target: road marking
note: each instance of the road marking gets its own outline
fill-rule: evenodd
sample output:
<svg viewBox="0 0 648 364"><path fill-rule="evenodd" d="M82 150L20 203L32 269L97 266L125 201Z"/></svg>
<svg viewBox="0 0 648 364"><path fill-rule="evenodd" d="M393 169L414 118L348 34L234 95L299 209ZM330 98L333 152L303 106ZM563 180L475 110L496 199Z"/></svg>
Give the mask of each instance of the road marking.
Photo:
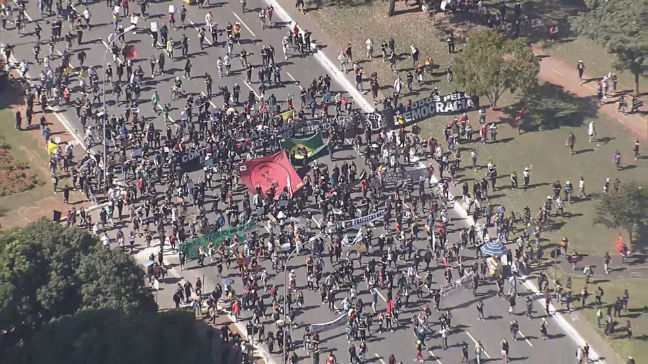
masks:
<svg viewBox="0 0 648 364"><path fill-rule="evenodd" d="M200 26L199 28L190 18L189 21L199 34L200 30ZM207 36L205 34L204 40L212 46L213 46L213 43L209 40Z"/></svg>
<svg viewBox="0 0 648 364"><path fill-rule="evenodd" d="M24 13L27 19L31 22L33 22L33 20L26 11ZM19 2L15 0L13 1L16 5L20 6Z"/></svg>
<svg viewBox="0 0 648 364"><path fill-rule="evenodd" d="M552 71L562 76L565 76L563 74L558 71L554 69L552 69Z"/></svg>
<svg viewBox="0 0 648 364"><path fill-rule="evenodd" d="M526 337L522 332L518 330L518 332L520 335L526 342L529 346L533 347L533 345Z"/></svg>
<svg viewBox="0 0 648 364"><path fill-rule="evenodd" d="M232 11L233 14L238 20L248 31L255 39L256 37L256 36L248 26L239 16L236 12Z"/></svg>
<svg viewBox="0 0 648 364"><path fill-rule="evenodd" d="M175 122L170 115L169 113L168 119L172 122L170 123L175 123ZM159 102L157 105L157 106L162 112L163 108L160 104Z"/></svg>
<svg viewBox="0 0 648 364"><path fill-rule="evenodd" d="M312 221L316 224L318 228L321 228L321 223L320 225L319 221L316 220L315 217L311 217Z"/></svg>
<svg viewBox="0 0 648 364"><path fill-rule="evenodd" d="M108 43L107 43L102 39L101 41L104 46L106 47L108 52L110 52L111 56L113 56L111 49ZM121 59L118 57L114 58L118 63L122 63Z"/></svg>
<svg viewBox="0 0 648 364"><path fill-rule="evenodd" d="M303 87L301 86L299 81L294 78L290 72L286 72L286 73L289 77L290 78L296 83L297 87L299 87L300 90L303 90Z"/></svg>
<svg viewBox="0 0 648 364"><path fill-rule="evenodd" d="M218 107L210 100L208 100L208 101L213 108L218 109ZM201 95L206 97L206 94L205 93L201 91Z"/></svg>
<svg viewBox="0 0 648 364"><path fill-rule="evenodd" d="M62 53L57 49L54 50L56 51L58 55L62 57L63 55L63 53ZM73 68L73 69L75 68L72 63L71 59L70 58L69 60L69 66ZM71 58L71 56L69 57Z"/></svg>
<svg viewBox="0 0 648 364"><path fill-rule="evenodd" d="M384 302L387 302L386 298L381 294L380 290L379 290L375 288L374 289L378 295Z"/></svg>
<svg viewBox="0 0 648 364"><path fill-rule="evenodd" d="M244 81L243 83L253 92L257 99L257 100L261 100L261 97L254 89L249 83Z"/></svg>
<svg viewBox="0 0 648 364"><path fill-rule="evenodd" d="M157 40L156 41L157 45L161 48L162 48L163 51L166 50L166 47L163 45ZM152 34L150 32L149 35L152 39L154 38Z"/></svg>
<svg viewBox="0 0 648 364"><path fill-rule="evenodd" d="M478 342L468 331L464 331L469 337L477 346ZM491 359L491 357L487 352L482 344L483 353L490 359Z"/></svg>
<svg viewBox="0 0 648 364"><path fill-rule="evenodd" d="M375 352L375 357L379 360L381 364L386 364L384 360L383 360L381 356L376 353Z"/></svg>
<svg viewBox="0 0 648 364"><path fill-rule="evenodd" d="M428 353L433 357L434 357L436 362L440 364L442 364L442 363L434 353L430 350L428 350Z"/></svg>

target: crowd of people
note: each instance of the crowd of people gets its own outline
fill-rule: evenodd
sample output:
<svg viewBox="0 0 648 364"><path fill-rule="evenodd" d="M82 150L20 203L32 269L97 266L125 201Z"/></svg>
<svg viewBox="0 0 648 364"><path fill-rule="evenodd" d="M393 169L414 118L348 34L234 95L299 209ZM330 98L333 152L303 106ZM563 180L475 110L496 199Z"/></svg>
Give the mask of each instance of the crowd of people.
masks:
<svg viewBox="0 0 648 364"><path fill-rule="evenodd" d="M231 89L219 85L222 103L214 105L214 75L204 75L205 91L197 96L184 92L183 82L192 78L188 35L174 42L164 21L152 37L158 55L151 57L149 74L136 64L120 18L129 14L127 1L121 3L124 14L113 14L114 33L108 39L113 62L97 72L98 65L85 66L86 53L74 50L73 39L81 44L83 31L91 28L90 11L76 12L70 0L65 8L58 0L49 40L41 42L41 26L35 22L35 59L45 67L27 88L27 126L31 125L35 101L45 110L50 104L73 107L82 126L86 155L75 158L72 149L58 150L51 171L55 177L60 169L71 174L72 185L64 189L66 201L71 189L78 189L96 204L103 193L107 205L101 208L97 222L84 209L68 211L66 223L91 228L107 247L115 244L132 252L139 238L149 247L158 239L160 248L148 273L155 278L164 276L164 246L174 250L197 237L256 221L268 227L268 234L248 233L244 240L229 239L199 247L199 266L214 265L220 278L236 273L243 287L239 292L230 283L207 293L201 280L179 286L173 298L176 307L188 301L200 315L204 304L211 319L218 315L218 305L226 304L236 319L249 310L245 336L252 342L265 343L270 353L282 351L286 362L298 363L300 347L318 364L323 352L328 364L339 363L332 350L323 348L319 333L306 327L301 341L292 339L305 303L304 290L317 291L330 310L347 316L344 325L348 341L348 361L358 364L366 359L368 338L404 328L400 313L413 299L431 301L413 315L414 360L424 361L424 349L431 338L440 338L442 349L448 349L448 337L454 333L451 311L443 308L442 299L461 290L469 289L475 295L493 274L498 296L508 301L509 313L515 313L519 279L544 257L539 241L546 221L556 208L562 214L561 183L554 184L555 195L542 202L535 218L528 207L520 214L489 203L489 193L499 188L497 164L489 160L483 180L462 184L462 198L477 226L461 229L457 242L448 240L452 199L449 191L459 170L479 166L477 150L471 150L468 164L455 145L472 138L472 124L465 113L447 126L444 136L421 141L418 135L404 127L393 130L385 122L379 130L357 113L352 101L334 94L331 78L323 74L301 89L299 105L291 97L280 101L270 90L281 82L282 68L271 43L261 47L260 60L253 60L240 41L245 37L238 21L219 28L209 10L205 14L205 24L196 34L201 51L205 43L227 47L227 54L214 62L217 77L237 77L241 84L258 84L243 98L239 82ZM317 160L301 168L304 185L294 192L290 187L248 190L240 182L237 164L279 150L280 135L272 132L286 123L342 114L351 116L352 123L331 123L325 133L332 162ZM181 100L180 117L173 121L171 104L162 102L157 91L143 96L143 82L171 72L165 68L166 58L184 62L183 77L172 77L173 101ZM505 253L512 275L490 272L482 246L492 241L516 241L516 248ZM311 33L294 25L282 39L283 57L311 52ZM551 295L545 275L546 313L534 315L533 302L526 298L526 317L543 317L537 325L541 338L548 339ZM349 243L344 222L379 212L381 217L359 228L353 243ZM212 161L197 174L183 169L182 155L199 154ZM462 362L484 360L484 346L478 341L471 352L467 343L462 342ZM335 160L333 151L350 149L348 136L364 162ZM153 110L169 126L159 128L139 111L142 104L149 100ZM270 269L287 275L288 285L284 295L268 277ZM306 258L306 274L300 277L287 258L294 252ZM173 13L167 16L171 29L185 28L186 7L181 6L179 26ZM401 81L379 111L399 105ZM436 162L427 164L423 176L407 174L420 158ZM272 27L273 8L269 5L258 12L261 23ZM24 5L15 12L18 32L26 28ZM250 140L238 137L263 128L269 137ZM502 337L501 356L508 363L511 345ZM39 1L40 14L52 14L52 1ZM343 68L353 59L350 46L339 57ZM400 177L397 185L388 185L382 178L390 171ZM394 40L381 46L383 56L395 53ZM106 105L101 98L106 84L115 102ZM569 181L564 185L565 201L571 202L573 187ZM54 47L63 41L66 47L57 61L54 57ZM577 350L577 358L588 360L588 345ZM518 322L509 323L513 341L518 339ZM294 120L283 120L280 112L295 109ZM530 168L524 169L522 189L530 184ZM28 61L15 66L27 80ZM40 43L50 45L50 54L40 57ZM478 319L484 319L484 301L477 302ZM357 88L362 89L362 68L356 63L353 67L360 76ZM511 187L518 188L518 176L514 171L510 177ZM5 59L12 59L13 47L4 46ZM40 121L44 139L49 139L46 122ZM61 33L67 22L78 33ZM105 140L106 158L95 146ZM418 49L411 47L414 64L418 65ZM147 0L140 1L141 14L146 16ZM367 42L367 57L372 58L373 42ZM378 87L377 75L371 76L371 90ZM486 124L481 110L478 124L482 130ZM22 115L16 115L16 127L22 129ZM409 74L406 81L410 90L415 77ZM189 257L180 252L181 269ZM372 302L362 302L361 294L369 294ZM389 356L389 364L405 359ZM226 329L221 332L226 340L232 335ZM578 194L585 194L582 178ZM72 67L74 54L80 66ZM384 291L385 306L378 303ZM619 304L627 309L627 297ZM4 15L3 26L12 19ZM376 228L385 232L374 237ZM494 141L498 131L490 129ZM114 228L115 239L107 234ZM217 38L224 29L225 39Z"/></svg>

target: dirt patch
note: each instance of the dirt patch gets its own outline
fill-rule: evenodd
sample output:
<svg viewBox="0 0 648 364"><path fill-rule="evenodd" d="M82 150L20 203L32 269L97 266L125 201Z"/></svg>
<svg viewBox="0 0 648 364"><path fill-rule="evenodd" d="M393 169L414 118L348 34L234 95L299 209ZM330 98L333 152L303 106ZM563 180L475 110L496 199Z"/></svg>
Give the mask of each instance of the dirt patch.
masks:
<svg viewBox="0 0 648 364"><path fill-rule="evenodd" d="M0 197L8 196L17 193L28 191L45 184L38 172L32 171L30 165L24 162L16 160L12 154L12 147L3 136L0 136ZM21 153L25 153L30 154L27 148L21 147Z"/></svg>

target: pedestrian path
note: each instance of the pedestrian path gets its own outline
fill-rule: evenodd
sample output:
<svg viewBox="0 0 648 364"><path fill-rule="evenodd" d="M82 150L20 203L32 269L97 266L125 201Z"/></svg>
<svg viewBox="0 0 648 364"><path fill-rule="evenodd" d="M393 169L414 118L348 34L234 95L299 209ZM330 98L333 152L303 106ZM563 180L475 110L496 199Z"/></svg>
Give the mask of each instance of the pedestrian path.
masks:
<svg viewBox="0 0 648 364"><path fill-rule="evenodd" d="M539 78L547 82L561 86L567 91L572 93L580 97L597 97L598 87L597 80L601 79L603 75L592 76L585 73L582 79L586 81L582 86L578 78L578 71L573 67L553 57L549 56L536 47L533 47L534 54L541 58ZM648 120L638 114L625 114L617 110L618 106L616 102L616 98L610 98L607 103L599 107L599 112L606 114L624 125L643 139L648 139Z"/></svg>

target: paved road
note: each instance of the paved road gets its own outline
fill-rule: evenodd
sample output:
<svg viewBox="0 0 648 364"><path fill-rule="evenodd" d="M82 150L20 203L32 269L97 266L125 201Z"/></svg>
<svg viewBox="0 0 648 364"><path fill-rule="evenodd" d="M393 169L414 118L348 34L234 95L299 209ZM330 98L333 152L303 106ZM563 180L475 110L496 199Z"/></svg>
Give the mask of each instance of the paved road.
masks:
<svg viewBox="0 0 648 364"><path fill-rule="evenodd" d="M550 339L546 341L539 338L539 319L530 321L522 316L509 316L507 303L494 296L495 288L491 283L480 288L478 297L473 297L470 292L463 292L444 299L441 306L453 311L453 330L448 341L450 349L442 350L438 335L428 341L427 361L446 364L460 362L461 345L464 341L470 345L470 357L473 358L474 345L477 340L481 341L487 353L485 357L500 361L500 341L504 338L510 339L508 324L515 317L525 338L511 344L511 358L526 362L569 363L573 361L575 345L555 323L549 329ZM280 42L287 28L261 29L256 10L243 14L238 3L220 2L209 7L221 28L229 22L240 21L243 25L244 48L253 54L251 58L253 64L260 64L259 47L263 44L272 44L280 54ZM368 359L385 364L389 355L394 354L399 362L414 359L414 337L410 318L430 299L418 300L413 297L401 317L402 325L393 333L373 335L369 343ZM197 76L209 72L214 78L214 90L225 84L231 89L235 82L242 86L243 95L248 86L243 83L242 75L238 74L220 79L216 76L215 57L224 56L225 51L220 44L200 51L195 30L189 27L183 30L169 32L176 41L183 33L190 37L190 55L193 65L193 74ZM112 29L109 9L102 3L90 5L95 27L84 35L85 42L74 50L84 49L88 56L87 65L103 65L106 47L104 43ZM309 57L298 56L282 62L285 83L281 87L270 90L280 101L299 92L298 82L308 83L314 78L327 72ZM299 342L306 324L329 321L339 316L320 303L318 293L304 290L306 307L296 320L303 324L293 332L293 339ZM154 89L159 92L162 104L170 101L170 78L181 75L184 61L167 64L167 74L152 79L146 78L143 99L149 99ZM348 344L342 327L322 333L323 351L334 349L339 360L346 364ZM150 35L143 33L125 35L128 42L137 46L138 56L145 72L149 72L147 59L161 51L152 49ZM214 265L199 269L196 262L190 262L181 274L186 279L193 282L198 277L204 277L207 288L219 282ZM17 38L14 31L3 34L3 42L15 45L16 59L31 59L33 35ZM450 209L449 242L458 241L458 229L468 226L466 220L456 211ZM305 287L305 256L296 256L289 263L289 268L297 271L299 288ZM154 123L159 130L167 125L151 108L150 103L143 103L140 112ZM148 11L158 22L163 20L170 2L152 3ZM353 159L359 167L364 164L353 149L349 146L336 154L336 159L349 161ZM185 88L194 94L204 91L204 81L198 77L189 81L184 79ZM190 7L188 17L196 26L204 22L204 12L195 7ZM474 303L480 298L484 301L487 321L478 321ZM437 287L443 282L443 268L434 264L431 270ZM81 129L73 110L64 111L64 116L74 129ZM31 2L27 11L33 19L39 19L36 3ZM371 301L364 284L360 284L360 296L366 304ZM171 118L178 120L181 101L175 101ZM283 272L271 278L271 284L283 285ZM177 256L168 251L166 258L171 265L177 266ZM471 249L462 253L466 262L470 263L475 254ZM256 0L248 3L250 9L265 7L265 3ZM311 198L309 209L318 221L319 213ZM381 225L374 228L374 238L385 232ZM239 185L236 195L237 201L242 198L245 189ZM416 241L416 247L424 249L428 243L423 239ZM40 72L39 65L31 64L32 76ZM57 43L56 55L63 51L64 43ZM520 283L518 292L523 297L528 294ZM518 302L517 310L522 312L524 304L522 298ZM222 102L217 95L212 101L218 107ZM536 315L544 310L541 306L536 305ZM235 286L240 293L242 288L238 281ZM321 162L330 163L329 158L321 158ZM198 172L190 176L197 181ZM302 351L298 351L301 358L307 355ZM381 298L386 297L386 291L381 291ZM254 84L250 86L254 92L258 86ZM385 309L384 301L377 307ZM340 85L334 84L334 89L340 90ZM327 272L332 270L327 260ZM419 167L417 162L408 168ZM262 264L269 269L269 261ZM342 294L337 294L338 301L342 299ZM239 65L235 59L234 70ZM393 221L389 232L394 230ZM115 229L109 233L114 237Z"/></svg>

